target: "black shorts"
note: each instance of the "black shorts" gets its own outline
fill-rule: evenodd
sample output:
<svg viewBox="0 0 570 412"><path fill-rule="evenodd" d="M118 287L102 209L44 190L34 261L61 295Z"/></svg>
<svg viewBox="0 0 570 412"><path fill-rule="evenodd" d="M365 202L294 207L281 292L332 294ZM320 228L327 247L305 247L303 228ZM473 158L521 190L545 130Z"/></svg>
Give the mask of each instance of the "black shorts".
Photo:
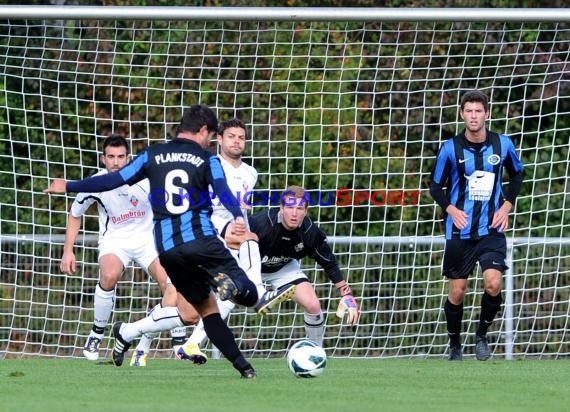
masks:
<svg viewBox="0 0 570 412"><path fill-rule="evenodd" d="M446 240L442 273L445 277L453 279L465 279L472 275L478 260L483 272L491 267L502 272L508 268L505 263L506 255L506 239L504 233L497 232L476 240L464 239L456 239Z"/></svg>
<svg viewBox="0 0 570 412"><path fill-rule="evenodd" d="M207 299L214 285L213 277L222 271L233 279L247 277L245 273L239 266L231 253L217 236L209 236L204 238L185 243L169 250L159 256L161 262L177 291L183 295L190 303L199 304Z"/></svg>

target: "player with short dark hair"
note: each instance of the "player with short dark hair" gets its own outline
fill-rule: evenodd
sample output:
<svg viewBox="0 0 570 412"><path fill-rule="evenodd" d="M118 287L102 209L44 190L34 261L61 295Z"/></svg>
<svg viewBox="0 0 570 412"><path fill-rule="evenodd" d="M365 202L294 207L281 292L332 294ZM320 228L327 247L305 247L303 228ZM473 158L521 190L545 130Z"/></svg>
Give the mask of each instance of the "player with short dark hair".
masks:
<svg viewBox="0 0 570 412"><path fill-rule="evenodd" d="M523 166L517 155L512 141L505 135L486 130L485 124L490 114L487 94L473 89L462 96L459 113L465 124L464 131L443 143L437 155L436 162L431 174L430 194L444 212L446 242L443 263L443 275L449 279L449 295L444 307L450 344L449 360L461 360L463 356L460 336L463 313L463 302L467 288L467 281L478 261L482 269L484 282L479 325L475 335L475 355L478 360L488 360L491 354L486 335L489 328L501 306L501 276L506 267L506 240L504 232L508 227L508 216L521 189L523 177ZM503 168L507 171L509 178L508 190L504 193L502 189Z"/></svg>
<svg viewBox="0 0 570 412"><path fill-rule="evenodd" d="M124 184L133 184L147 177L150 182L150 197L153 210L155 223L154 230L156 245L161 262L178 292L195 307L203 320L206 332L211 341L245 378L254 378L256 373L252 366L242 355L230 330L220 316L211 287L215 286L221 300L233 299L236 303L252 307L258 300L257 290L220 239L210 219L211 209L210 201L202 196L211 187L233 214L236 232L245 232L245 221L235 198L231 195L218 157L205 150L218 129L218 120L213 110L204 105L194 105L185 111L177 130L177 136L169 142L152 145L139 154L135 160L120 170L102 177L94 177L80 181L68 182L57 178L44 193L63 193L69 191L105 191ZM182 323L177 308L159 308L153 311L152 316L130 324L116 323L113 329L116 340L112 355L116 365L120 366L133 340L145 333L167 330Z"/></svg>
<svg viewBox="0 0 570 412"><path fill-rule="evenodd" d="M157 281L164 295L161 306L177 306L177 294L164 269L160 264L153 239L153 220L152 207L148 201L149 185L148 179L131 186L124 185L108 192L86 193L78 194L69 211L66 229L66 236L60 266L61 271L70 275L76 272L76 259L73 248L81 227L81 218L93 205L97 205L99 218L98 260L99 266L99 279L96 286L93 301L93 325L83 349L83 354L87 359L95 361L99 359L99 348L104 335L104 331L114 308L116 286L128 264L133 261L140 265L147 273ZM95 175L104 176L125 166L130 161L130 149L126 139L119 135L110 135L103 140L100 161L106 167ZM200 317L188 304L183 309L188 324L196 323ZM177 343L185 338L185 327L171 329L172 342Z"/></svg>

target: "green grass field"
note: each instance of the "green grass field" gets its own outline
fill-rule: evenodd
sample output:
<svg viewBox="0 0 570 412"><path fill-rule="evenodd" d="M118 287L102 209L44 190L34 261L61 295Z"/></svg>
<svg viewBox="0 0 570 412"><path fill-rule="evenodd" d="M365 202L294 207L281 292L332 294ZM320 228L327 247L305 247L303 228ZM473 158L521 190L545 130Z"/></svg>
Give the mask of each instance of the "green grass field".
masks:
<svg viewBox="0 0 570 412"><path fill-rule="evenodd" d="M211 360L202 367L169 359L153 359L146 368L132 368L125 364L120 369L106 362L92 363L82 359L5 359L0 361L0 412L67 411L96 412L107 411L170 411L287 412L384 411L567 411L570 407L570 364L566 361L474 361L452 362L438 360L329 359L326 371L321 377L310 379L295 378L288 370L284 359L252 359L258 373L257 380L243 380L226 360Z"/></svg>

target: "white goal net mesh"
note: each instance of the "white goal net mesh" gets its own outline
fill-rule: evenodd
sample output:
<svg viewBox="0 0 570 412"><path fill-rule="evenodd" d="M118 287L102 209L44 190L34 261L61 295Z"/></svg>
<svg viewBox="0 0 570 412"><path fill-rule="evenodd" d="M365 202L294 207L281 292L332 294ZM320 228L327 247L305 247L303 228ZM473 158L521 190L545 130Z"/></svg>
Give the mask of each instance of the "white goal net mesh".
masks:
<svg viewBox="0 0 570 412"><path fill-rule="evenodd" d="M309 215L323 227L362 308L361 322L354 328L340 324L335 316L338 295L321 270L308 259L301 264L314 284L328 321L324 345L332 356L375 357L443 357L448 339L443 310L448 288L440 272L443 251L440 212L428 194L427 182L439 144L462 129L457 107L463 91L479 87L491 97L491 129L511 136L526 168L522 193L517 201L508 233L511 269L504 281L508 296L490 332L495 357L569 357L570 246L567 235L570 222L569 153L570 117L569 22L384 22L220 21L130 21L124 16L115 20L0 20L0 207L1 223L0 302L0 355L79 356L92 322L92 298L98 276L95 210L83 222L84 236L75 248L80 267L76 276L63 275L59 270L66 216L74 196L46 196L41 193L51 177L84 178L98 171L98 147L103 137L113 132L129 138L133 153L172 134L184 108L200 102L215 108L221 121L237 115L249 126L248 161L260 172L258 191L280 192L289 184L304 185L315 197ZM246 356L281 356L291 342L304 336L303 312L290 301L263 319L239 307L227 320ZM137 320L161 299L158 289L139 268L128 267L117 289L116 307L111 322ZM470 280L463 325L466 347L470 347L478 319L482 280L479 271ZM171 356L167 334L163 334L156 347L155 356ZM111 337L102 343L103 356L113 346Z"/></svg>

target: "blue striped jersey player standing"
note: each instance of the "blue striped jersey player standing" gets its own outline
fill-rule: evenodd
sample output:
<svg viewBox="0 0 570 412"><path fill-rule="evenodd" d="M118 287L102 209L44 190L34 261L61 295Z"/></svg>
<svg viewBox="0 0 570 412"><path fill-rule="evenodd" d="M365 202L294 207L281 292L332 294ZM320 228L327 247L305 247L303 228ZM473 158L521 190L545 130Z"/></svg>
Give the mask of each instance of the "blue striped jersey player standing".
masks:
<svg viewBox="0 0 570 412"><path fill-rule="evenodd" d="M488 360L491 354L486 335L488 329L501 306L501 276L506 267L506 238L504 232L508 227L508 216L521 189L523 178L523 166L509 137L488 130L485 125L490 113L487 95L479 90L471 90L462 95L459 113L465 124L464 131L443 143L439 150L434 168L431 173L430 194L444 212L446 241L443 262L443 276L448 277L449 293L444 307L450 344L449 360L462 360L463 354L460 337L463 312L463 302L467 288L467 279L473 273L477 260L483 272L484 290L482 297L479 325L475 335L475 353L477 360ZM503 169L506 169L509 178L506 190L502 187Z"/></svg>

